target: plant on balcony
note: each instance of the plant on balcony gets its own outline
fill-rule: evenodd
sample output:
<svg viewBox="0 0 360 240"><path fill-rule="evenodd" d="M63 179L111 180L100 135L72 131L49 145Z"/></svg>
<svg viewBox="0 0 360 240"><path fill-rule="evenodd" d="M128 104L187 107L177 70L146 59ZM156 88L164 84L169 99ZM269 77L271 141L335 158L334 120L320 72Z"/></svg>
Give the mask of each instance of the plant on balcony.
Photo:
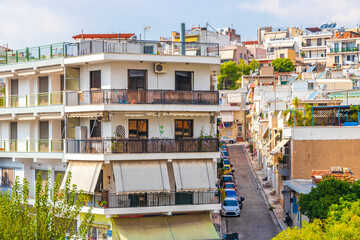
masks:
<svg viewBox="0 0 360 240"><path fill-rule="evenodd" d="M348 121L351 122L358 122L359 108L359 106L356 106L350 105L350 110L348 114Z"/></svg>
<svg viewBox="0 0 360 240"><path fill-rule="evenodd" d="M97 205L99 205L101 207L107 207L107 201L103 200L105 201L97 201Z"/></svg>
<svg viewBox="0 0 360 240"><path fill-rule="evenodd" d="M116 141L123 138L122 137L122 136L116 132L113 134L117 137L112 137L111 140L111 149L112 153L122 153L124 149L123 141Z"/></svg>
<svg viewBox="0 0 360 240"><path fill-rule="evenodd" d="M253 150L253 145L251 143L249 146L249 150L252 154Z"/></svg>
<svg viewBox="0 0 360 240"><path fill-rule="evenodd" d="M49 170L46 181L43 181L40 171L37 177L35 189L35 202L32 206L29 202L30 194L30 189L28 180L24 178L21 185L19 177L17 177L10 193L6 192L1 193L0 198L0 239L64 239L67 237L73 239L86 239L87 232L90 230L94 218L91 213L91 208L83 217L77 230L75 222L80 213L84 203L81 199L83 194L80 192L78 195L75 185L71 186L71 172L67 176L63 189L60 189L61 181L61 175L59 174L56 179L53 188L51 188L51 175Z"/></svg>
<svg viewBox="0 0 360 240"><path fill-rule="evenodd" d="M304 58L306 54L304 53L306 52L302 52L300 53L301 57L303 57Z"/></svg>

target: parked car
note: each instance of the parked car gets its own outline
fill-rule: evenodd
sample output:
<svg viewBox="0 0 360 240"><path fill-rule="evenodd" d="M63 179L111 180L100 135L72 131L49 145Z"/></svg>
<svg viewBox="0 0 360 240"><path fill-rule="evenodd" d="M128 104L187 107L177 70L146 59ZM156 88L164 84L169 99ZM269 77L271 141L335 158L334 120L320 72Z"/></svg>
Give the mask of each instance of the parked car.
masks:
<svg viewBox="0 0 360 240"><path fill-rule="evenodd" d="M224 136L222 136L220 140L221 141L227 144L230 143L228 144L232 144L236 142L237 141L233 138L231 138Z"/></svg>
<svg viewBox="0 0 360 240"><path fill-rule="evenodd" d="M224 201L224 199L227 199L232 198L236 200L238 200L238 196L237 192L233 189L226 189L222 192L221 196L221 200Z"/></svg>
<svg viewBox="0 0 360 240"><path fill-rule="evenodd" d="M231 162L227 159L225 161L224 159L222 164L224 165L222 166L229 165L232 167L233 167L233 165L229 163Z"/></svg>
<svg viewBox="0 0 360 240"><path fill-rule="evenodd" d="M231 175L224 175L220 178L220 182L219 187L220 187L222 186L224 182L234 182L234 177Z"/></svg>
<svg viewBox="0 0 360 240"><path fill-rule="evenodd" d="M228 189L234 189L237 193L237 185L235 183L231 182L225 182L222 186L222 188L223 190Z"/></svg>
<svg viewBox="0 0 360 240"><path fill-rule="evenodd" d="M222 170L223 172L223 174L227 175L230 174L234 174L232 173L236 170L232 170L231 165L224 165Z"/></svg>
<svg viewBox="0 0 360 240"><path fill-rule="evenodd" d="M222 216L240 216L240 209L239 204L237 200L233 198L225 198L221 205L221 209L220 212Z"/></svg>
<svg viewBox="0 0 360 240"><path fill-rule="evenodd" d="M223 237L224 240L239 240L239 234L237 233L230 233L232 234L227 233L229 234L224 234Z"/></svg>

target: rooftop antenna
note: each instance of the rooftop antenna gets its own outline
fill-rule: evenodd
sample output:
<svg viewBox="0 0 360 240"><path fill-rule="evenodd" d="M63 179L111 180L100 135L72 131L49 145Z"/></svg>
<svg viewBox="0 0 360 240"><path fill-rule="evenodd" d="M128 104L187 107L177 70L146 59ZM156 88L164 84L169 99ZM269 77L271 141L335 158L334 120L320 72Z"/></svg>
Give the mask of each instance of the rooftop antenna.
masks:
<svg viewBox="0 0 360 240"><path fill-rule="evenodd" d="M83 28L81 31L81 35L82 41L84 39L83 34Z"/></svg>

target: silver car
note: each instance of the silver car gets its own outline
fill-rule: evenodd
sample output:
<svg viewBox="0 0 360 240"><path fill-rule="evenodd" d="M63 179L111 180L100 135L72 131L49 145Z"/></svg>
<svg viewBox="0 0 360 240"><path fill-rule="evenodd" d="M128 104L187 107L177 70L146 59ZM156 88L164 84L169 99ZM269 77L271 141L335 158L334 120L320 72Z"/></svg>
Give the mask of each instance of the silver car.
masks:
<svg viewBox="0 0 360 240"><path fill-rule="evenodd" d="M239 202L234 198L225 198L221 205L221 209L220 212L222 216L235 216L239 217L240 215L240 209Z"/></svg>

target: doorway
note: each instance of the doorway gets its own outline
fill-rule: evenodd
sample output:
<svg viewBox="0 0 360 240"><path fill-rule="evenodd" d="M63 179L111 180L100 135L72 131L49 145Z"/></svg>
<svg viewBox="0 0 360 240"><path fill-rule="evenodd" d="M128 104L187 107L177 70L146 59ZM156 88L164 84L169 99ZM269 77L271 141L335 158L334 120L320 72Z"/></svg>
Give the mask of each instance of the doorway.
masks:
<svg viewBox="0 0 360 240"><path fill-rule="evenodd" d="M49 122L47 121L40 121L39 124L39 144L38 148L40 152L48 152L49 150Z"/></svg>
<svg viewBox="0 0 360 240"><path fill-rule="evenodd" d="M43 77L39 77L39 90L38 105L48 105L49 101L49 80L47 76Z"/></svg>
<svg viewBox="0 0 360 240"><path fill-rule="evenodd" d="M11 122L10 125L10 151L16 151L17 149L17 122Z"/></svg>
<svg viewBox="0 0 360 240"><path fill-rule="evenodd" d="M10 107L17 107L18 105L18 79L12 79L11 81L10 102Z"/></svg>

